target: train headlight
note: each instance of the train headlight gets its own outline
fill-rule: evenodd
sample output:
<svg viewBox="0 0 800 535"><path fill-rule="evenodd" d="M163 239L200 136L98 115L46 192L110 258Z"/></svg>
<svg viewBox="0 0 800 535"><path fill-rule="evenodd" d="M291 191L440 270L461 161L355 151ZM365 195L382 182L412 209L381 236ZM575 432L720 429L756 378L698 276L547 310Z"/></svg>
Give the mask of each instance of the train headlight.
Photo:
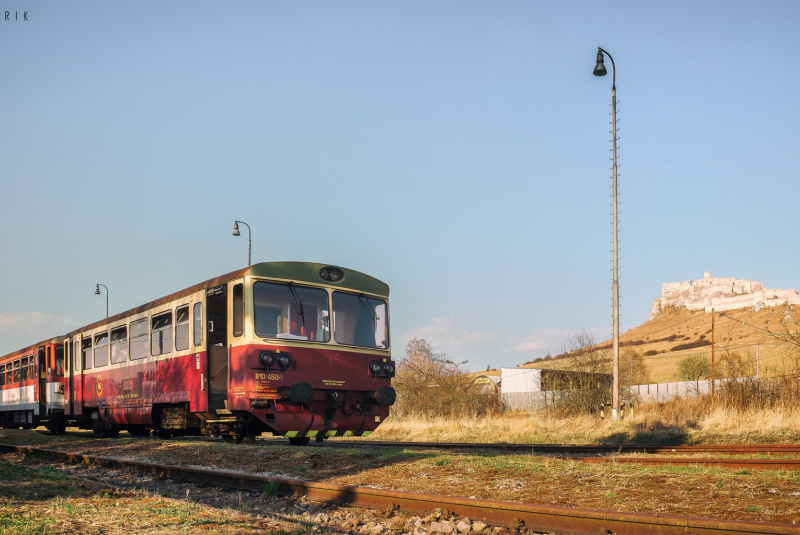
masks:
<svg viewBox="0 0 800 535"><path fill-rule="evenodd" d="M369 371L373 376L377 376L381 372L383 368L381 364L378 360L374 360L370 363L369 367Z"/></svg>
<svg viewBox="0 0 800 535"><path fill-rule="evenodd" d="M259 356L259 361L262 366L266 368L270 368L275 362L275 358L274 354L268 351L262 351Z"/></svg>
<svg viewBox="0 0 800 535"><path fill-rule="evenodd" d="M285 353L280 353L276 360L278 365L281 369L285 371L292 363L291 356Z"/></svg>
<svg viewBox="0 0 800 535"><path fill-rule="evenodd" d="M387 362L383 364L383 370L384 374L388 377L394 377L395 373L395 366L393 362Z"/></svg>
<svg viewBox="0 0 800 535"><path fill-rule="evenodd" d="M324 280L329 282L336 283L341 282L344 278L344 273L338 268L332 266L328 266L320 270L320 277Z"/></svg>

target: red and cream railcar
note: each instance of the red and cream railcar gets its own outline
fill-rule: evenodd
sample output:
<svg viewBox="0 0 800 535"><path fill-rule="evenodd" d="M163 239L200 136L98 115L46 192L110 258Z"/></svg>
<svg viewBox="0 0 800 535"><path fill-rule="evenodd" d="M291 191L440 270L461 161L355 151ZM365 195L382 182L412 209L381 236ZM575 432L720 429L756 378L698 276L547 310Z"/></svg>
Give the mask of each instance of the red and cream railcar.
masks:
<svg viewBox="0 0 800 535"><path fill-rule="evenodd" d="M99 434L115 437L122 428L133 434L148 434L151 430L162 437L185 434L221 435L227 442L249 441L264 431L289 437L292 444L305 444L312 438L370 434L387 415L396 395L390 385L395 369L389 349L388 286L379 280L356 271L316 263L276 262L258 264L208 281L69 333L66 337L66 417Z"/></svg>
<svg viewBox="0 0 800 535"><path fill-rule="evenodd" d="M63 434L65 422L64 415L64 368L63 337L58 337L34 345L7 355L0 357L0 426L6 428L31 428L46 424L51 432Z"/></svg>

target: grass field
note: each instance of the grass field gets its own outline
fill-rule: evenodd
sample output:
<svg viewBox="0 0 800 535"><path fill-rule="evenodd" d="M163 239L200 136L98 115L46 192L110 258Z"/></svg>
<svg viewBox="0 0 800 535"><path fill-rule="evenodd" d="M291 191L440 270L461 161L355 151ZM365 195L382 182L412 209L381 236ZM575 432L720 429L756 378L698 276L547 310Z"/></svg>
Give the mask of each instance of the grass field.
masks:
<svg viewBox="0 0 800 535"><path fill-rule="evenodd" d="M733 443L776 443L800 441L800 410L788 408L754 409L740 411L723 408L710 408L704 400L679 399L666 403L642 405L633 414L619 421L603 420L587 415L561 417L545 412L520 412L508 411L488 417L451 419L423 418L389 418L370 436L369 440L468 442L563 443L629 443L652 444Z"/></svg>

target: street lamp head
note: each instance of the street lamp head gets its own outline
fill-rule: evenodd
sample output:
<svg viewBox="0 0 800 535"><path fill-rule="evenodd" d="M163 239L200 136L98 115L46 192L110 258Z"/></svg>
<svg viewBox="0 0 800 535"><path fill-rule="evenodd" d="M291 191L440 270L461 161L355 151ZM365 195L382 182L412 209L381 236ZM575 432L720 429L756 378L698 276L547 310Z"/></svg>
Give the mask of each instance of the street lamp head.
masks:
<svg viewBox="0 0 800 535"><path fill-rule="evenodd" d="M593 72L594 76L604 76L608 73L604 64L604 58L603 54L602 49L598 48L597 57L597 62Z"/></svg>
<svg viewBox="0 0 800 535"><path fill-rule="evenodd" d="M240 236L240 233L238 225L238 221L236 222L235 223L233 232L233 236Z"/></svg>
<svg viewBox="0 0 800 535"><path fill-rule="evenodd" d="M100 295L101 293L99 289L99 284L98 285L97 283L96 288L94 293L97 295Z"/></svg>

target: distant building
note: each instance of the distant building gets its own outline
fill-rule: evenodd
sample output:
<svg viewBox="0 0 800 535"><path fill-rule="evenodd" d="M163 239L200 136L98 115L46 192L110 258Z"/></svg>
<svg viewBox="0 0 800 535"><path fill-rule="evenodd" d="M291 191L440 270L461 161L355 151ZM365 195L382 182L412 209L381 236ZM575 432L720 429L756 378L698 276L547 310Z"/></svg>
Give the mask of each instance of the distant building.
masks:
<svg viewBox="0 0 800 535"><path fill-rule="evenodd" d="M499 394L500 388L501 378L497 376L480 375L472 380L471 384L479 386L481 390L486 393Z"/></svg>
<svg viewBox="0 0 800 535"><path fill-rule="evenodd" d="M512 409L533 409L539 407L564 391L575 389L577 385L590 383L604 388L608 388L609 396L612 383L612 374L604 374L572 371L531 368L501 368L501 399L506 407Z"/></svg>
<svg viewBox="0 0 800 535"><path fill-rule="evenodd" d="M724 311L745 308L751 308L756 311L766 307L790 304L800 304L800 294L797 289L765 289L761 281L753 281L731 277L722 277L712 278L710 272L706 271L702 279L662 284L662 296L655 299L650 311L649 320L653 319L664 309L670 307L685 308L690 311L703 310L708 313L712 308L718 311Z"/></svg>

